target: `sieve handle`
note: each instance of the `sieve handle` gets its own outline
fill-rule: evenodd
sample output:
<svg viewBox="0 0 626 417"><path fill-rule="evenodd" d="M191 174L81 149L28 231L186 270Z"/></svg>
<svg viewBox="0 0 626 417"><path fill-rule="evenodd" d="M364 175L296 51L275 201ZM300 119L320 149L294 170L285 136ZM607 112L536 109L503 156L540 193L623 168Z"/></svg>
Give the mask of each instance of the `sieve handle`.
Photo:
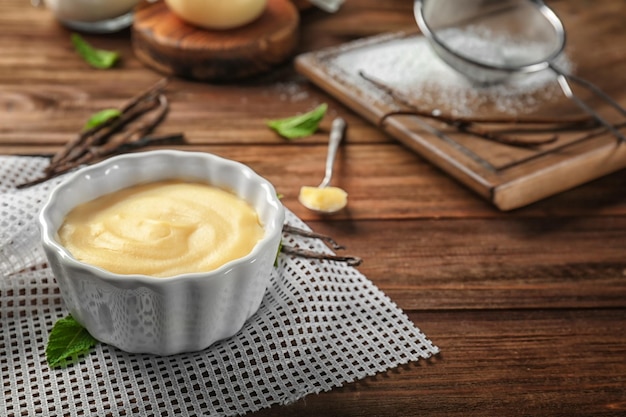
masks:
<svg viewBox="0 0 626 417"><path fill-rule="evenodd" d="M626 117L626 110L610 97L606 93L590 82L584 79L566 73L550 63L549 68L557 74L557 80L563 93L577 105L604 126L621 141L626 142L626 138L614 125L610 123L575 94L570 86L570 82L574 82L592 92L602 99L624 116Z"/></svg>

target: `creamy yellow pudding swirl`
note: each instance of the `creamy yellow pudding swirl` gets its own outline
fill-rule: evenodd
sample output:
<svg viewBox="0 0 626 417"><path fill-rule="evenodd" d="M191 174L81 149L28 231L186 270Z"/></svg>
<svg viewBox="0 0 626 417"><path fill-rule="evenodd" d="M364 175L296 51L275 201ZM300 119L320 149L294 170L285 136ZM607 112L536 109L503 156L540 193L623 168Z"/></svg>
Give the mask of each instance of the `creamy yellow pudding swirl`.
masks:
<svg viewBox="0 0 626 417"><path fill-rule="evenodd" d="M326 212L334 212L343 209L347 204L347 200L348 194L341 188L331 186L319 188L320 187L302 186L300 192L298 199L304 206L310 209Z"/></svg>
<svg viewBox="0 0 626 417"><path fill-rule="evenodd" d="M158 277L166 277L191 272L212 271L229 261L248 255L264 233L256 212L248 203L229 192L206 184L175 181L157 182L135 186L106 195L77 207L69 213L58 233L61 242L76 259L119 274L140 274Z"/></svg>

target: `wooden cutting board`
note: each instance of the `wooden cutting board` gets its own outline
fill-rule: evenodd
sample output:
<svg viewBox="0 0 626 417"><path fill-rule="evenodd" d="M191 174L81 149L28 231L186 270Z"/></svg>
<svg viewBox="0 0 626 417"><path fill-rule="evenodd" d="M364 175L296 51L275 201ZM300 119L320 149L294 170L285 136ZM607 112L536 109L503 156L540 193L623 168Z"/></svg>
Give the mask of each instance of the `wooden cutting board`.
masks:
<svg viewBox="0 0 626 417"><path fill-rule="evenodd" d="M531 93L519 90L519 96L499 90L470 89L461 94L450 86L423 88L413 95L410 87L402 84L404 78L417 77L412 72L402 73L407 54L418 53L419 49L398 48L400 43L422 45L427 41L416 31L385 34L298 56L295 62L297 70L365 118L378 125L388 133L503 210L515 209L626 167L626 145L605 131L582 129L547 134L556 138L555 142L530 148L499 143L469 135L431 118L412 115L383 116L395 111L407 109L406 96L410 97L410 109L418 108L425 112L438 112L471 118L548 118L559 120L587 115L563 95L554 79ZM582 0L555 4L562 8L555 10L564 22L567 32L566 58L574 73L596 84L622 105L626 106L626 50L626 26L622 23L626 11L626 3L620 2L612 3L613 10L591 8ZM612 123L625 123L626 119L586 91L577 89L580 96ZM436 84L448 75L430 74ZM486 99L488 94L506 94L498 98ZM363 75L371 80L370 73L379 75L372 84ZM386 89L389 85L399 86L389 93ZM424 60L424 66L437 63ZM416 73L424 70L419 67L414 67ZM507 123L496 127L510 127Z"/></svg>
<svg viewBox="0 0 626 417"><path fill-rule="evenodd" d="M137 7L132 28L132 46L137 57L145 64L164 74L205 81L223 81L239 79L268 71L291 57L298 41L299 11L290 0L269 0L265 12L255 21L242 27L228 30L210 30L197 27L185 22L172 13L163 1L152 3L144 2Z"/></svg>

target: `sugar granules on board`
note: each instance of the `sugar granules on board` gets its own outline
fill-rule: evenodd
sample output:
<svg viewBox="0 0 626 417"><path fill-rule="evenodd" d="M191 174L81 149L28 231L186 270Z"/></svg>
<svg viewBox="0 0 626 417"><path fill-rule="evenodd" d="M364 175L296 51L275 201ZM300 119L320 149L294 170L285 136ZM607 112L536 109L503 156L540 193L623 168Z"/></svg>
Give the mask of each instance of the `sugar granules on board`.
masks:
<svg viewBox="0 0 626 417"><path fill-rule="evenodd" d="M467 116L477 112L482 108L489 108L505 114L520 114L529 113L536 109L541 103L561 94L555 76L551 70L544 70L501 84L486 86L476 85L441 60L430 47L427 39L419 35L398 38L390 37L377 42L363 43L362 47L349 48L343 53L337 54L330 62L337 70L334 75L350 77L349 82L361 87L373 100L389 101L388 95L381 90L377 90L358 74L362 72L401 92L433 111L441 111L460 116ZM559 66L567 70L571 65L564 55L559 58ZM474 42L475 40L467 38L466 42Z"/></svg>

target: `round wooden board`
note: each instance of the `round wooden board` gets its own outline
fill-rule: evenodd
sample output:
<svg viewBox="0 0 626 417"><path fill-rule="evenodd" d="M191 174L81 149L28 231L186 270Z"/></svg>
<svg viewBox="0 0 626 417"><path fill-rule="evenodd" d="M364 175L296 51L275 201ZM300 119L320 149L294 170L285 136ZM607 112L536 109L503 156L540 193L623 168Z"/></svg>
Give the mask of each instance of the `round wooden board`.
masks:
<svg viewBox="0 0 626 417"><path fill-rule="evenodd" d="M197 27L185 22L172 13L163 1L152 4L145 2L137 7L132 28L132 45L135 54L143 63L165 74L206 81L224 81L238 79L265 72L289 58L295 49L298 40L299 12L290 0L268 0L267 8L259 18L246 26L229 30L210 30Z"/></svg>

